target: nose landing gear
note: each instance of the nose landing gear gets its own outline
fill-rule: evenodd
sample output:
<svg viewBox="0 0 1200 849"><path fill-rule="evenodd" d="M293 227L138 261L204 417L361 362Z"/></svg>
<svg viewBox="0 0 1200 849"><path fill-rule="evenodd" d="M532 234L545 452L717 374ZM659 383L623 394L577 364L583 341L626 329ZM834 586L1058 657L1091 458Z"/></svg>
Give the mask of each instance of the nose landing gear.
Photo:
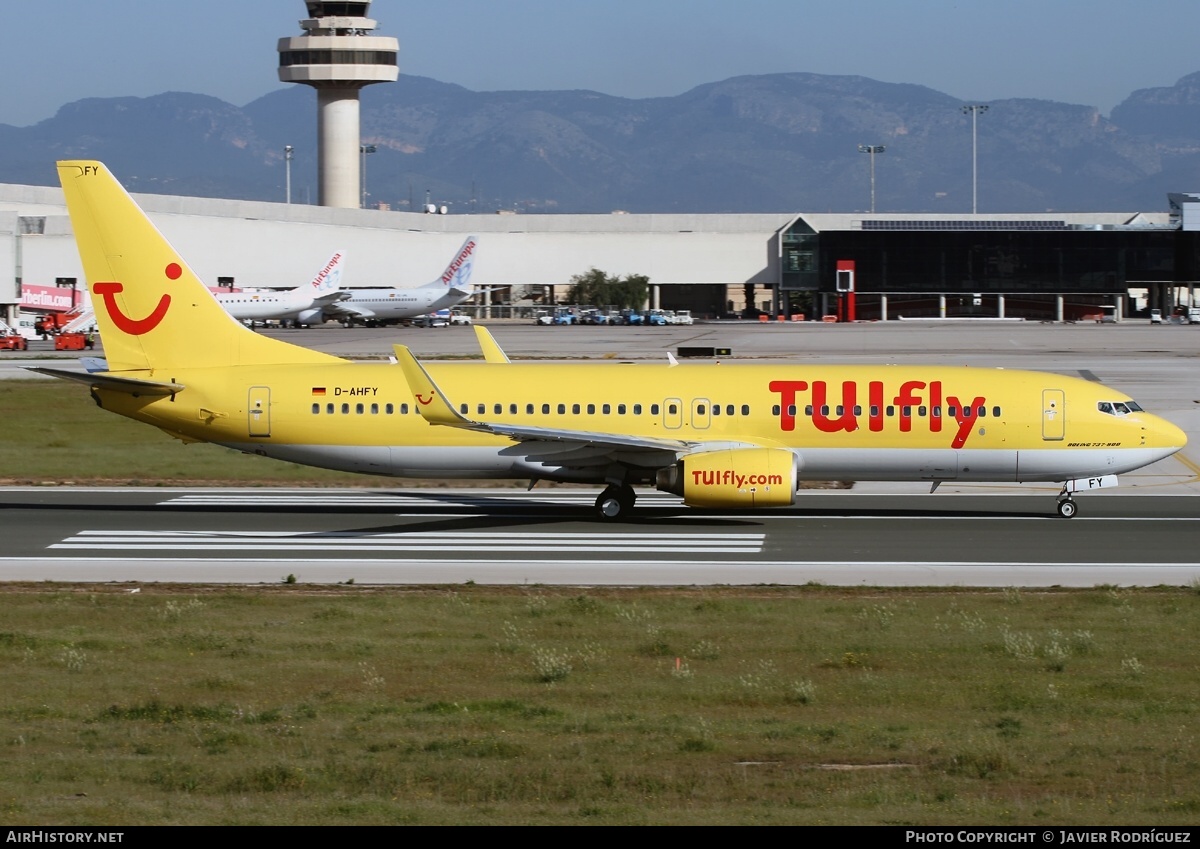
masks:
<svg viewBox="0 0 1200 849"><path fill-rule="evenodd" d="M1065 483L1063 489L1058 498L1056 510L1060 517L1068 519L1076 515L1077 509L1077 505L1072 498L1071 494L1068 490Z"/></svg>

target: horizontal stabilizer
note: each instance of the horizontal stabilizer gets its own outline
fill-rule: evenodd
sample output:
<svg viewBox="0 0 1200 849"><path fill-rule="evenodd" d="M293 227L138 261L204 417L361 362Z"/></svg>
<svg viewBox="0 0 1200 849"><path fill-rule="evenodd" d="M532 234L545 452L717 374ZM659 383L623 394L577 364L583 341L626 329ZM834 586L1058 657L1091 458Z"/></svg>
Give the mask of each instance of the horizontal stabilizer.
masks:
<svg viewBox="0 0 1200 849"><path fill-rule="evenodd" d="M41 367L28 367L28 370L61 379L73 381L100 388L124 393L136 396L167 396L177 394L185 389L184 385L172 382L161 382L114 376L110 374L88 373Z"/></svg>

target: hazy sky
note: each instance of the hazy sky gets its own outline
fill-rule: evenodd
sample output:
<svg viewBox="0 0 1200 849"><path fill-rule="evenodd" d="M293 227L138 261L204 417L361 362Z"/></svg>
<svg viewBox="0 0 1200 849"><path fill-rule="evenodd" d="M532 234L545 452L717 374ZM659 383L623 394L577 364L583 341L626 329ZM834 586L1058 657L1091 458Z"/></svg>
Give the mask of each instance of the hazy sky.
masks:
<svg viewBox="0 0 1200 849"><path fill-rule="evenodd" d="M478 89L586 89L633 98L672 95L731 76L795 71L864 76L888 82L921 84L965 100L988 101L1022 96L1096 106L1106 114L1134 89L1169 86L1200 67L1193 50L1200 32L1200 2L1192 0L682 0L374 0L370 14L380 22L379 33L400 39L400 71ZM303 0L29 0L4 4L5 45L0 52L0 123L24 127L52 116L60 106L84 97L146 96L167 91L203 92L240 106L278 88L276 39L301 34L297 21L306 15Z"/></svg>

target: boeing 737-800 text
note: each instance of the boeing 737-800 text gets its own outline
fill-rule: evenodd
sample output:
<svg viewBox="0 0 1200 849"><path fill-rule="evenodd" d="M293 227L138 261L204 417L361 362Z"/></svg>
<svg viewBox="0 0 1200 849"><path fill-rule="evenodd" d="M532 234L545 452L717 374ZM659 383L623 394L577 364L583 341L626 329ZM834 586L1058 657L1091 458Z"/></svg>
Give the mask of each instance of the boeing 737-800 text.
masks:
<svg viewBox="0 0 1200 849"><path fill-rule="evenodd" d="M624 517L633 506L635 484L680 494L687 505L722 509L790 505L803 479L945 481L1063 481L1058 514L1074 515L1073 491L1116 482L1115 476L1170 456L1187 442L1180 428L1145 411L1119 390L1058 374L959 367L784 364L511 363L484 328L477 328L486 362L420 363L405 346L395 346L396 363L360 364L258 335L232 320L101 163L69 160L58 167L107 357L106 370L83 374L54 369L40 371L85 383L99 405L188 441L207 441L245 452L316 466L381 475L591 482L605 487L595 503L599 517Z"/></svg>

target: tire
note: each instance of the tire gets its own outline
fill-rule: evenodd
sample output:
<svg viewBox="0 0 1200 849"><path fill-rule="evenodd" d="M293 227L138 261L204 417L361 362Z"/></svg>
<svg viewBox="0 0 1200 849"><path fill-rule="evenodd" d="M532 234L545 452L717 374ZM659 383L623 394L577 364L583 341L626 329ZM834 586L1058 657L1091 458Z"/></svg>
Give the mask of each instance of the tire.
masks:
<svg viewBox="0 0 1200 849"><path fill-rule="evenodd" d="M1065 499L1057 503L1057 511L1060 517L1067 519L1071 518L1077 514L1077 505L1073 500Z"/></svg>

